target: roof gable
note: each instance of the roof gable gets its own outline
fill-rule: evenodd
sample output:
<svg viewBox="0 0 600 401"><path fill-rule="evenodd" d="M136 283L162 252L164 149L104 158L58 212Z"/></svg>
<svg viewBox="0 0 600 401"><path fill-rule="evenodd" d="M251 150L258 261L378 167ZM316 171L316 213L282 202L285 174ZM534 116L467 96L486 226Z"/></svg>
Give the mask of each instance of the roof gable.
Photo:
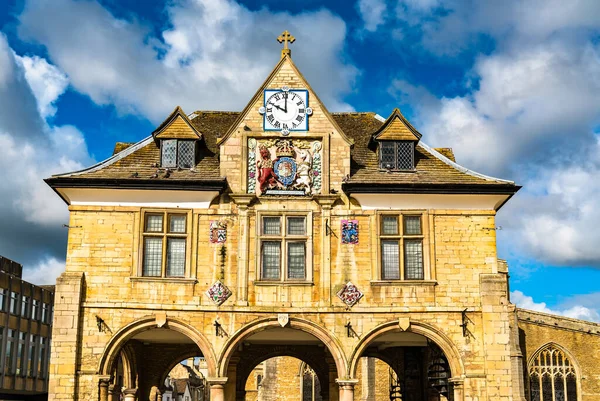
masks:
<svg viewBox="0 0 600 401"><path fill-rule="evenodd" d="M263 95L265 89L270 89L279 88L283 86L288 86L292 89L307 89L310 95L310 106L313 110L313 114L310 118L314 120L316 115L320 113L326 118L331 129L338 133L349 146L354 143L352 139L346 135L318 97L315 92L302 74L294 64L289 54L283 53L280 60L241 113L225 134L217 140L217 145L221 145L239 129L243 122L247 120L253 112L257 112L257 106ZM286 81L285 85L280 83Z"/></svg>
<svg viewBox="0 0 600 401"><path fill-rule="evenodd" d="M192 139L197 140L202 139L202 135L179 106L177 106L174 110L159 126L152 134L155 141L159 139Z"/></svg>
<svg viewBox="0 0 600 401"><path fill-rule="evenodd" d="M419 141L422 136L408 121L402 114L398 108L395 108L392 113L384 123L379 130L376 131L373 135L373 139L378 140L392 140Z"/></svg>

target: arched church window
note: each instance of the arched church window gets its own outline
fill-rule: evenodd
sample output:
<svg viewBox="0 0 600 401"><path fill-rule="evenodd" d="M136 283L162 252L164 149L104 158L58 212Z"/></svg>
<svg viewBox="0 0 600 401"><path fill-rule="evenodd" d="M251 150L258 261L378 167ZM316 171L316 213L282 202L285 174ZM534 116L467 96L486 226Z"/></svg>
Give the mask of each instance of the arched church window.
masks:
<svg viewBox="0 0 600 401"><path fill-rule="evenodd" d="M322 399L320 393L321 393L320 384L317 376L314 370L307 364L303 362L300 369L301 385L301 395L302 393L301 401L321 401Z"/></svg>
<svg viewBox="0 0 600 401"><path fill-rule="evenodd" d="M568 355L562 350L552 344L548 344L538 352L530 363L529 368L529 379L530 401L577 401L578 397L577 392L577 377L575 368Z"/></svg>

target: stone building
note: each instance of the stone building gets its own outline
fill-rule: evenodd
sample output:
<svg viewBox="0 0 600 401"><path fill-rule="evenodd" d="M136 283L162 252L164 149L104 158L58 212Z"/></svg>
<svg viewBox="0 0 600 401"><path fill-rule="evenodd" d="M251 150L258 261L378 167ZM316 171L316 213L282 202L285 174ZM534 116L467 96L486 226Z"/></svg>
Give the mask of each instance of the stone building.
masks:
<svg viewBox="0 0 600 401"><path fill-rule="evenodd" d="M7 258L0 256L0 399L23 399L32 400L45 398L48 391L48 379L49 351L51 336L52 309L54 294L54 286L38 286L27 282L22 279L22 265Z"/></svg>
<svg viewBox="0 0 600 401"><path fill-rule="evenodd" d="M385 119L372 112L330 113L293 62L287 43L293 39L286 31L279 39L285 45L279 62L241 112L196 111L188 115L178 106L148 138L134 144L118 143L113 156L89 168L52 177L45 180L69 206L70 216L66 271L58 278L50 377L50 400L160 400L160 392L151 396L150 389L163 383L168 372L184 358L204 357L212 401L245 400L248 380L256 366L271 358L289 356L301 360L318 381L318 395L303 399L344 400L363 399L369 388L369 357L385 362L396 376L393 398L408 401L550 400L599 399L598 382L600 351L583 344L597 344L598 326L515 310L508 297L507 266L497 256L495 215L519 188L514 182L482 175L456 163L451 148L431 148L397 108Z"/></svg>

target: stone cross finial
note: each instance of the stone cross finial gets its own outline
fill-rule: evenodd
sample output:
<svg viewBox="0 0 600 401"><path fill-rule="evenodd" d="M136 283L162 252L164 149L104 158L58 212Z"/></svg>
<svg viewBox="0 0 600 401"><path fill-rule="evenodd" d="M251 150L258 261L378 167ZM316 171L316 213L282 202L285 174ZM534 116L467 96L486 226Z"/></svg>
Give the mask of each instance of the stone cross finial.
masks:
<svg viewBox="0 0 600 401"><path fill-rule="evenodd" d="M285 30L276 40L280 43L284 43L284 47L282 50L282 58L286 55L291 56L291 51L288 46L288 42L292 44L295 40L295 37L292 36L289 32L290 31Z"/></svg>

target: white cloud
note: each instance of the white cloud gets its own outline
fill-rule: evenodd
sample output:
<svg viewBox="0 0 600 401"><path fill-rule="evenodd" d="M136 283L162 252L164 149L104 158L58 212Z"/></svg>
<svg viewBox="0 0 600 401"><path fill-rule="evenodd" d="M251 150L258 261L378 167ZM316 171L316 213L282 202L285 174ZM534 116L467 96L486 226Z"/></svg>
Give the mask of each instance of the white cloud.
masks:
<svg viewBox="0 0 600 401"><path fill-rule="evenodd" d="M542 302L535 302L532 297L526 295L520 291L513 291L511 294L511 301L520 308L551 314L564 316L576 319L580 319L589 321L600 322L600 315L598 310L589 308L582 305L574 305L565 309L551 309L547 307L546 303Z"/></svg>
<svg viewBox="0 0 600 401"><path fill-rule="evenodd" d="M378 27L384 23L384 19L386 10L386 4L384 0L359 0L357 5L359 13L364 23L364 29L368 31L372 32L376 31Z"/></svg>
<svg viewBox="0 0 600 401"><path fill-rule="evenodd" d="M66 87L58 82L65 76L44 59L20 57L11 50L5 36L0 33L0 65L7 67L0 72L0 146L2 153L0 160L0 192L3 198L0 207L0 253L23 264L26 275L30 274L30 265L36 264L37 276L49 282L54 280L58 255L64 254L66 233L61 225L68 220L68 211L66 206L42 180L55 173L78 168L93 161L88 154L86 144L82 134L74 126L53 126L48 124L43 117L49 116L48 110Z"/></svg>
<svg viewBox="0 0 600 401"><path fill-rule="evenodd" d="M542 26L532 23L531 3L522 4L522 10L517 12L516 3L508 1L504 11L498 10L497 17L502 23L491 21L490 11L476 5L473 14L487 13L476 24L469 24L464 20L456 25L462 32L454 32L444 24L452 22L441 16L433 26L442 39L455 38L459 47L468 45L470 34L491 34L496 42L496 50L488 55L480 55L465 77L466 95L437 99L422 88L417 88L400 79L393 82L390 91L403 101L416 105L418 125L426 142L436 146L453 146L459 163L487 174L513 179L525 188L506 205L498 218L498 224L505 228L499 235L499 241L503 246L512 248L524 257L563 266L584 265L600 266L600 226L594 223L600 220L600 213L593 204L600 194L600 172L598 135L593 132L600 120L600 46L593 38L600 28L600 21L591 19L586 15L600 12L600 5L586 1L555 6L563 13L535 0L540 18L547 22ZM468 18L461 2L446 1L437 5L447 10L443 15ZM509 24L504 13L515 16L515 20ZM421 40L429 46L432 40L429 36ZM425 12L420 8L412 7L413 12ZM426 13L420 18L427 19Z"/></svg>
<svg viewBox="0 0 600 401"><path fill-rule="evenodd" d="M46 118L54 116L56 112L56 108L53 103L63 94L68 85L68 79L66 75L56 67L48 63L45 59L38 56L28 57L15 55L15 59L24 70L26 79L37 100L38 109L42 117Z"/></svg>
<svg viewBox="0 0 600 401"><path fill-rule="evenodd" d="M242 109L279 59L280 46L275 39L286 28L298 39L292 46L294 60L328 107L333 110L347 110L352 108L339 99L350 91L358 70L343 60L346 26L343 20L324 9L292 15L285 12L272 12L266 9L253 12L233 1L225 0L190 0L172 3L165 9L169 19L163 25L171 27L162 32L162 37L155 37L148 28L136 22L116 18L95 1L56 0L51 2L27 1L21 16L19 32L22 37L42 43L47 49L51 59L68 75L72 86L99 104L114 104L121 112L141 114L155 122L162 121L177 103L187 111L199 109ZM73 20L84 20L86 24L71 24ZM54 18L46 18L50 12Z"/></svg>
<svg viewBox="0 0 600 401"><path fill-rule="evenodd" d="M52 257L49 257L41 261L35 266L24 269L23 276L23 280L40 285L51 285L55 284L56 278L65 271L65 262Z"/></svg>

